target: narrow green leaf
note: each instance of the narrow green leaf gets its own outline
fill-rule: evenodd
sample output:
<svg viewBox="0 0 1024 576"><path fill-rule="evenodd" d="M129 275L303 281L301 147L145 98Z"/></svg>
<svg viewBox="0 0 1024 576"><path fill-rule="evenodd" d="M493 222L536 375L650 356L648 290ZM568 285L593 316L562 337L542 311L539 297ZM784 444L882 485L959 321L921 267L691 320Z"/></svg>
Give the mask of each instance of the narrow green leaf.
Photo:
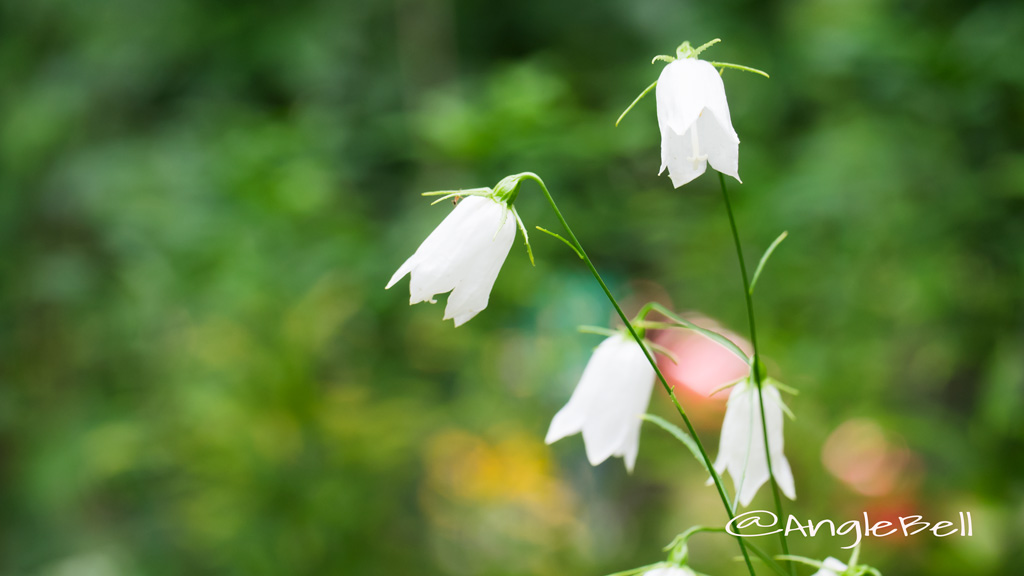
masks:
<svg viewBox="0 0 1024 576"><path fill-rule="evenodd" d="M457 190L431 191L421 193L422 196L435 196L458 195L486 195L491 193L493 189L486 187L479 188L476 188Z"/></svg>
<svg viewBox="0 0 1024 576"><path fill-rule="evenodd" d="M655 415L650 414L646 414L641 418L660 427L671 434L687 447L701 466L706 472L710 473L706 465L698 447L694 440L689 435L673 424Z"/></svg>
<svg viewBox="0 0 1024 576"><path fill-rule="evenodd" d="M583 254L579 250L579 249L566 239L558 234L548 230L539 226L535 226L536 229L549 235L561 241L574 251L578 257L582 260L584 260Z"/></svg>
<svg viewBox="0 0 1024 576"><path fill-rule="evenodd" d="M750 377L749 376L745 376L731 382L725 384L715 389L707 395L711 397L723 391L733 387L746 380Z"/></svg>
<svg viewBox="0 0 1024 576"><path fill-rule="evenodd" d="M730 68L753 73L760 75L766 78L770 78L770 76L765 72L761 70L746 66L736 64L712 61L711 64L716 67L723 68Z"/></svg>
<svg viewBox="0 0 1024 576"><path fill-rule="evenodd" d="M786 571L766 553L748 539L746 539L745 543L748 548L754 552L756 556L774 571L781 576L792 576Z"/></svg>
<svg viewBox="0 0 1024 576"><path fill-rule="evenodd" d="M751 281L749 291L750 295L753 295L755 286L768 260L778 245L788 236L788 232L785 231L777 237L764 253L755 271Z"/></svg>
<svg viewBox="0 0 1024 576"><path fill-rule="evenodd" d="M740 358L749 365L751 361L739 346L724 336L714 331L703 328L684 319L662 305L656 303L652 303L650 308L668 317L680 326L695 331L720 344Z"/></svg>
<svg viewBox="0 0 1024 576"><path fill-rule="evenodd" d="M587 325L582 325L577 327L577 331L581 333L600 335L609 337L617 335L619 332L613 329L603 327Z"/></svg>
<svg viewBox="0 0 1024 576"><path fill-rule="evenodd" d="M819 561L800 556L792 555L776 555L774 559L780 560L799 563L820 569L822 568L823 564Z"/></svg>
<svg viewBox="0 0 1024 576"><path fill-rule="evenodd" d="M678 364L678 358L668 349L662 346L652 342L645 340L645 345L652 350L661 354L667 357L674 364Z"/></svg>
<svg viewBox="0 0 1024 576"><path fill-rule="evenodd" d="M793 395L799 395L799 390L796 389L784 384L781 382L771 377L767 377L763 382L765 384L771 385L788 394Z"/></svg>
<svg viewBox="0 0 1024 576"><path fill-rule="evenodd" d="M629 111L631 111L636 104L643 98L653 89L657 86L657 81L655 81L642 92L640 94L629 106L620 116L615 123L615 126L618 126L621 121Z"/></svg>

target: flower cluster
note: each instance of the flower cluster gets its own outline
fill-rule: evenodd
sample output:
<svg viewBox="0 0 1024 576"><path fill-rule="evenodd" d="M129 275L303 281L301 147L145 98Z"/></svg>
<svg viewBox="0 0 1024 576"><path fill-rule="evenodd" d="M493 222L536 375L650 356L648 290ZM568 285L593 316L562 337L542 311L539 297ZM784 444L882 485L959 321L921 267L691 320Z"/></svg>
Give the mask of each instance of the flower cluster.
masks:
<svg viewBox="0 0 1024 576"><path fill-rule="evenodd" d="M784 452L783 415L789 413L781 398L779 382L767 377L754 342L751 356L724 335L699 327L652 302L632 321L627 319L561 214L543 182L535 174L525 173L505 178L494 187L431 194L455 200L456 207L396 271L385 288L393 287L403 276L410 275L410 304L433 300L437 294L450 292L444 315L459 327L486 308L495 281L514 241L517 223L526 238L526 230L513 205L524 177L537 181L566 231L568 239L538 227L566 244L586 263L627 327L617 332L594 329L608 336L595 349L567 403L553 417L544 441L548 444L581 432L588 462L595 466L613 456L622 457L627 471L632 472L638 456L641 425L645 418L669 430L687 446L711 475L724 501L728 500L719 476L730 473L739 506L748 506L762 486L771 479L790 500L796 497L793 474ZM697 57L716 40L694 49L687 42L679 46L674 56L658 56L654 60L667 62L657 81L645 90L623 114L656 87L657 115L661 136L661 175L666 170L675 189L704 174L709 163L716 171L739 180L738 160L739 138L733 127L720 69L736 68L768 76L760 71L738 65L704 61ZM698 439L646 413L655 382L660 379L692 433L693 427L653 358L654 352L668 352L642 338L647 329L686 328L713 340L743 360L750 373L732 384L722 425L717 458L712 464ZM677 537L669 547L669 560L624 573L648 576L696 576L688 565L687 538L705 528L695 527ZM819 568L816 576L845 575L854 569L831 557L822 562L797 557L787 557ZM753 335L753 287L760 272L760 265L751 282L743 275ZM655 308L673 322L648 322L645 315ZM741 264L743 260L731 208L726 202ZM859 573L877 573L868 567L856 567ZM785 234L768 249L762 264ZM732 518L732 504L725 505Z"/></svg>

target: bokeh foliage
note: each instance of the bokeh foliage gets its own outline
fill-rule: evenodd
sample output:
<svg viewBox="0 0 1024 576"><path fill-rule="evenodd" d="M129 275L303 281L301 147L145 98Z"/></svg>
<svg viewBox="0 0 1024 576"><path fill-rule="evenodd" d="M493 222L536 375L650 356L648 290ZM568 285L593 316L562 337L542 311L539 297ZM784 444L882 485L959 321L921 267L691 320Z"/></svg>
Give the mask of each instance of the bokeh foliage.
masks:
<svg viewBox="0 0 1024 576"><path fill-rule="evenodd" d="M888 574L1010 574L1024 565L1019 535L1024 528L1024 71L1024 6L1017 2L833 0L695 2L627 1L493 3L452 0L269 2L2 0L0 4L0 455L0 574L600 574L654 561L675 533L695 523L720 524L723 516L696 465L662 432L645 428L637 472L627 477L618 459L591 470L577 438L543 446L547 421L568 397L595 339L574 333L575 325L610 323L610 310L572 253L535 234L536 268L517 242L484 313L457 331L441 320L441 305L407 307L405 282L385 293L386 279L448 210L418 197L425 190L491 185L508 173L530 170L543 176L614 290L636 306L646 296L712 316L737 331L744 330L741 292L716 181L708 175L678 191L658 176L658 134L652 99L639 105L618 129L612 121L661 68L646 63L682 42L724 38L707 57L765 68L772 80L730 71L724 77L741 145L741 185L732 186L747 251L755 256L784 228L790 233L757 288L762 342L775 376L800 389L786 434L800 499L789 507L801 517L842 519L904 512L944 519L972 510L976 535L969 539L870 540L862 557ZM893 489L873 496L860 495L822 467L823 439L850 418L873 422L906 454ZM732 542L702 535L691 548L708 573L737 573ZM537 194L525 189L517 205L528 225L557 226ZM818 538L793 544L808 556L839 555L847 540ZM695 403L705 441L715 444L720 403ZM658 390L651 410L670 415Z"/></svg>

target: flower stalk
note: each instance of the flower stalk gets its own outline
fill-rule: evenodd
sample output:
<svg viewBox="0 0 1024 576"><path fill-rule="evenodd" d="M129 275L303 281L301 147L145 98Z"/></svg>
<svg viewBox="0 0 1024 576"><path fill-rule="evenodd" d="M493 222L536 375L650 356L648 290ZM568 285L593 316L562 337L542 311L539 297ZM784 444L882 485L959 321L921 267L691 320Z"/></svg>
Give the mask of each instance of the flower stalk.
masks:
<svg viewBox="0 0 1024 576"><path fill-rule="evenodd" d="M723 198L730 224L742 278L747 312L751 345L753 350L752 377L758 393L758 402L761 415L761 423L769 475L776 514L779 518L783 518L783 513L779 487L773 470L763 395L763 381L766 375L764 365L760 357L757 339L755 318L751 286L748 276L737 226L728 193L724 174L718 172ZM779 535L781 548L784 555L789 555L789 549L785 531L780 531ZM795 570L790 563L790 574L795 576Z"/></svg>

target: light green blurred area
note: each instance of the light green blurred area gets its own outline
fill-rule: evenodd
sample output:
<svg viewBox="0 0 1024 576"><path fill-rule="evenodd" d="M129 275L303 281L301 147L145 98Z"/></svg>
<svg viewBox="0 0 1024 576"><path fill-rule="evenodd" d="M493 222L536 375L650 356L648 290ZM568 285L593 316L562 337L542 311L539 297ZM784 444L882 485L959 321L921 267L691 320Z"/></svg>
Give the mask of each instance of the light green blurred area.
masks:
<svg viewBox="0 0 1024 576"><path fill-rule="evenodd" d="M768 70L772 79L727 70L724 79L741 144L740 183L731 188L749 261L785 229L789 232L757 286L760 340L773 376L799 389L785 436L800 498L786 507L800 518L840 520L918 514L937 521L972 511L974 537L868 539L860 557L889 575L1015 575L1024 562L1024 154L1024 6L1014 2L801 0L797 2L532 1L505 4L448 0L284 2L0 1L0 575L249 574L599 575L657 561L675 534L694 524L721 525L725 515L698 466L669 435L645 426L636 473L627 476L618 458L591 469L578 436L545 447L548 421L568 398L598 337L577 334L576 325L611 323L612 311L576 256L552 239L533 234L534 268L518 238L483 313L458 330L441 320L444 304L408 306L406 281L385 292L389 276L451 209L420 198L420 191L491 186L507 174L529 170L543 177L611 287L633 310L649 297L715 318L734 332L746 330L741 287L716 178L709 174L677 191L659 176L659 139L653 97L637 106L617 129L613 120L661 70L649 60L686 40L724 39L706 56ZM702 534L690 546L696 567L710 574L741 574L734 541ZM722 402L686 399L706 444L716 445ZM537 190L525 187L516 205L528 226L558 227ZM846 558L847 537L792 540L795 554ZM665 394L656 389L651 411L672 418ZM752 507L771 507L764 489Z"/></svg>

